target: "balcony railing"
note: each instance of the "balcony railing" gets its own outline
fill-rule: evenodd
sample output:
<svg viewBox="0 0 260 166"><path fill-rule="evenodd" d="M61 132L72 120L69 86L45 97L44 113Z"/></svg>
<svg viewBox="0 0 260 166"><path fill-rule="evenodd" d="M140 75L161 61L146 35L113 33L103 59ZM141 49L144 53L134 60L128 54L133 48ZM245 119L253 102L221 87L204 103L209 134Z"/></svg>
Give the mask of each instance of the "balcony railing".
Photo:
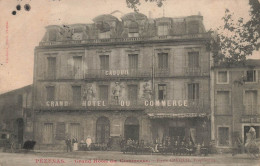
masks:
<svg viewBox="0 0 260 166"><path fill-rule="evenodd" d="M118 38L100 39L95 39L79 40L75 40L57 41L52 41L40 42L39 46L46 46L57 45L78 44L85 44L104 43L113 43L117 42L119 43L124 42L143 41L166 40L172 40L177 39L175 40L184 39L203 38L209 38L211 34L207 33L202 33L200 34L189 34L170 36L166 36L160 37L162 36L146 37L140 37L122 38Z"/></svg>
<svg viewBox="0 0 260 166"><path fill-rule="evenodd" d="M105 70L99 69L90 69L86 71L87 73L85 75L85 79L92 78L110 78L117 77L124 78L142 77L151 77L152 75L152 70L148 68L140 68L136 69L109 69Z"/></svg>
<svg viewBox="0 0 260 166"><path fill-rule="evenodd" d="M232 110L231 105L219 105L215 106L215 115L232 115Z"/></svg>
<svg viewBox="0 0 260 166"><path fill-rule="evenodd" d="M184 68L186 75L193 76L200 76L201 74L201 69L199 67L195 68L187 67L185 68Z"/></svg>
<svg viewBox="0 0 260 166"><path fill-rule="evenodd" d="M244 115L260 115L260 105L244 105Z"/></svg>
<svg viewBox="0 0 260 166"><path fill-rule="evenodd" d="M156 68L155 71L155 77L166 77L170 75L170 72L168 68L163 68L159 69L161 68Z"/></svg>

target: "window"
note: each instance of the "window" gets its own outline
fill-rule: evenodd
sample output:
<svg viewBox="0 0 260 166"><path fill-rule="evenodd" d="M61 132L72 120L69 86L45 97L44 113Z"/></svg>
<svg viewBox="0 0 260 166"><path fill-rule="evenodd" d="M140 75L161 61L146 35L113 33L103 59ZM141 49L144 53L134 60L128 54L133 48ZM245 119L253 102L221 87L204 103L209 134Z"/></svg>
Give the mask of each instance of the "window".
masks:
<svg viewBox="0 0 260 166"><path fill-rule="evenodd" d="M168 34L168 24L163 24L165 25L159 25L158 28L158 36L167 36Z"/></svg>
<svg viewBox="0 0 260 166"><path fill-rule="evenodd" d="M189 52L188 55L188 67L191 68L198 68L199 66L199 52Z"/></svg>
<svg viewBox="0 0 260 166"><path fill-rule="evenodd" d="M56 77L56 57L49 57L47 58L48 62L48 69L47 73L48 79L55 79Z"/></svg>
<svg viewBox="0 0 260 166"><path fill-rule="evenodd" d="M250 71L246 71L246 82L256 82L256 70L248 70Z"/></svg>
<svg viewBox="0 0 260 166"><path fill-rule="evenodd" d="M132 21L129 26L129 30L128 37L139 37L139 27L137 22Z"/></svg>
<svg viewBox="0 0 260 166"><path fill-rule="evenodd" d="M100 85L99 88L99 96L100 100L105 101L109 100L108 99L108 85Z"/></svg>
<svg viewBox="0 0 260 166"><path fill-rule="evenodd" d="M255 90L246 90L245 93L245 102L244 100L245 104L244 102L245 106L245 113L248 114L255 114L258 108L257 105L257 91Z"/></svg>
<svg viewBox="0 0 260 166"><path fill-rule="evenodd" d="M159 84L158 87L158 99L161 100L165 100L166 98L166 85L164 84Z"/></svg>
<svg viewBox="0 0 260 166"><path fill-rule="evenodd" d="M55 91L55 87L53 86L49 86L47 87L46 88L46 94L47 92L46 100L49 101L54 101L55 99L55 95L54 97Z"/></svg>
<svg viewBox="0 0 260 166"><path fill-rule="evenodd" d="M73 103L77 103L76 104L80 103L81 99L81 86L72 86L73 98Z"/></svg>
<svg viewBox="0 0 260 166"><path fill-rule="evenodd" d="M57 122L56 128L56 132L55 139L58 140L64 140L67 138L65 137L66 131L66 127L64 122Z"/></svg>
<svg viewBox="0 0 260 166"><path fill-rule="evenodd" d="M103 70L108 70L109 68L109 56L107 55L100 55L100 69Z"/></svg>
<svg viewBox="0 0 260 166"><path fill-rule="evenodd" d="M218 91L217 94L217 99L216 97L217 101L216 105L217 107L217 113L222 114L224 114L228 112L231 112L231 109L229 108L230 102L229 91Z"/></svg>
<svg viewBox="0 0 260 166"><path fill-rule="evenodd" d="M168 67L168 53L159 53L158 56L158 68L161 69L167 69Z"/></svg>
<svg viewBox="0 0 260 166"><path fill-rule="evenodd" d="M199 33L199 22L197 21L190 21L188 24L188 33L192 34L196 34Z"/></svg>
<svg viewBox="0 0 260 166"><path fill-rule="evenodd" d="M52 29L53 30L49 30L49 41L56 41L56 30Z"/></svg>
<svg viewBox="0 0 260 166"><path fill-rule="evenodd" d="M128 85L128 99L131 101L137 101L138 95L137 85Z"/></svg>
<svg viewBox="0 0 260 166"><path fill-rule="evenodd" d="M218 130L218 145L221 146L228 146L229 144L229 128L227 127L219 127Z"/></svg>
<svg viewBox="0 0 260 166"><path fill-rule="evenodd" d="M138 67L138 55L136 54L130 54L128 55L129 69L137 69Z"/></svg>
<svg viewBox="0 0 260 166"><path fill-rule="evenodd" d="M110 33L111 35L110 30L110 25L107 23L102 21L97 23L97 27L99 30L99 39L105 39L110 38Z"/></svg>
<svg viewBox="0 0 260 166"><path fill-rule="evenodd" d="M228 72L226 71L218 71L217 79L217 83L228 83Z"/></svg>
<svg viewBox="0 0 260 166"><path fill-rule="evenodd" d="M188 99L191 100L195 100L199 99L199 84L197 83L192 83L188 84Z"/></svg>
<svg viewBox="0 0 260 166"><path fill-rule="evenodd" d="M47 144L51 144L53 141L53 123L44 123L43 129L43 133L42 137L43 135L42 139L43 143Z"/></svg>
<svg viewBox="0 0 260 166"><path fill-rule="evenodd" d="M82 76L82 56L74 56L73 59L74 64L73 71L74 75L76 79L80 79Z"/></svg>
<svg viewBox="0 0 260 166"><path fill-rule="evenodd" d="M76 138L79 142L80 138L80 124L78 123L71 123L69 127L69 130L71 138Z"/></svg>
<svg viewBox="0 0 260 166"><path fill-rule="evenodd" d="M110 38L110 33L111 35L110 31L106 32L100 32L99 35L99 39L106 39Z"/></svg>

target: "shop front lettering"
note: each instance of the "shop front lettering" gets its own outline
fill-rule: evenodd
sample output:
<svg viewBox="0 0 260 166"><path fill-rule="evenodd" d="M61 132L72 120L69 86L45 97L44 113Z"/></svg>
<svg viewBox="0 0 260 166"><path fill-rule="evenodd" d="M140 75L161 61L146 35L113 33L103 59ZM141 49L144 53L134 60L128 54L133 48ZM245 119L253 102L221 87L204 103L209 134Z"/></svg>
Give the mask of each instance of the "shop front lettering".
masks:
<svg viewBox="0 0 260 166"><path fill-rule="evenodd" d="M260 118L241 118L241 122L244 123L260 123Z"/></svg>
<svg viewBox="0 0 260 166"><path fill-rule="evenodd" d="M69 102L67 101L47 101L46 104L47 107L65 107L69 106Z"/></svg>
<svg viewBox="0 0 260 166"><path fill-rule="evenodd" d="M126 75L124 76L128 75L129 71L128 73L128 70L107 70L109 71L105 71L105 75L108 76L119 76Z"/></svg>
<svg viewBox="0 0 260 166"><path fill-rule="evenodd" d="M182 106L187 107L188 105L188 101L186 100L160 100L162 101L158 100L154 100L156 101L145 101L144 104L146 106L162 106L167 107Z"/></svg>

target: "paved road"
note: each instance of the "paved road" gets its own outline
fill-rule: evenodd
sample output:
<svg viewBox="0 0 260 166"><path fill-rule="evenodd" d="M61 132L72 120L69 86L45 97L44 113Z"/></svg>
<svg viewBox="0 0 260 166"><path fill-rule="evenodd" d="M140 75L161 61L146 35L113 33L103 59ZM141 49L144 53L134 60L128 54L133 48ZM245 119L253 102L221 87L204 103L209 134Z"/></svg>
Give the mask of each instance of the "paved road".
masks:
<svg viewBox="0 0 260 166"><path fill-rule="evenodd" d="M36 152L24 153L4 153L0 152L0 166L72 166L76 165L83 166L136 166L134 165L143 166L202 166L206 165L215 166L260 166L260 161L251 159L246 155L238 155L233 157L229 154L223 155L199 156L182 156L160 155L133 155L129 154L125 155L119 152L75 152L71 153L61 152L42 152L34 153Z"/></svg>

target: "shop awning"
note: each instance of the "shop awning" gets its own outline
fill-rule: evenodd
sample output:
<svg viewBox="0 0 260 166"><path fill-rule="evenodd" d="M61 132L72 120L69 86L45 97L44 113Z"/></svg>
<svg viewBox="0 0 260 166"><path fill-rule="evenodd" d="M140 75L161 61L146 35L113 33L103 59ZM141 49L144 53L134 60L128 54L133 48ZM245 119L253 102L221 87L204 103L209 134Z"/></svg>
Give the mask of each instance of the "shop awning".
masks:
<svg viewBox="0 0 260 166"><path fill-rule="evenodd" d="M158 118L186 118L201 117L207 117L207 114L205 113L177 113L179 114L173 113L148 113L148 116L153 119Z"/></svg>

